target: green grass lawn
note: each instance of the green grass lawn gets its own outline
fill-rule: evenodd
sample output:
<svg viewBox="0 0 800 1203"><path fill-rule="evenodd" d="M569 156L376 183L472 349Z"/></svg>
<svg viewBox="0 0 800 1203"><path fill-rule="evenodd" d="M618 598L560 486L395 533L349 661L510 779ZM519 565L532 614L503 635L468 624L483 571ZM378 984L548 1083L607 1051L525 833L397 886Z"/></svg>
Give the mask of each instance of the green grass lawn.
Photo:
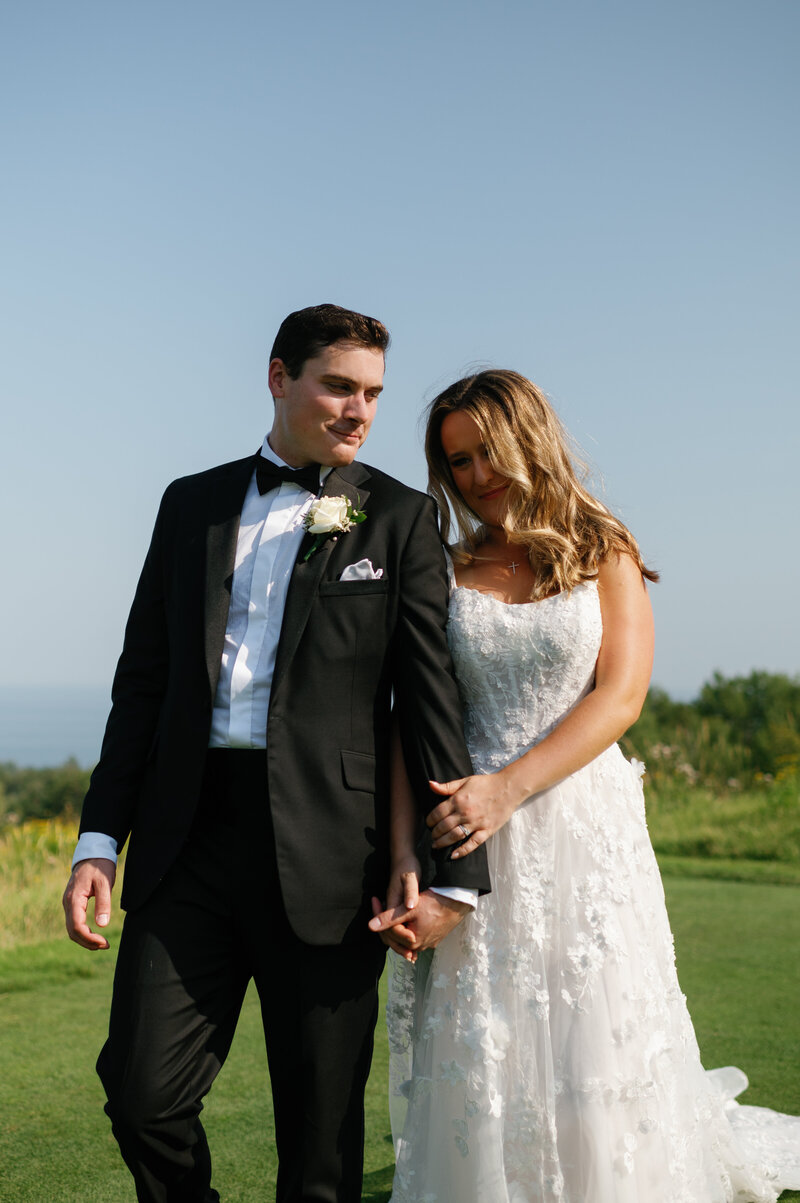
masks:
<svg viewBox="0 0 800 1203"><path fill-rule="evenodd" d="M0 1199L5 1203L133 1203L134 1193L102 1112L102 1093L92 1065L104 1035L114 956L84 952L64 939L0 951ZM665 879L680 971L706 1065L738 1064L749 1074L751 1086L744 1100L800 1114L800 1022L796 1003L800 976L796 951L800 934L800 890L799 886L733 882L669 876ZM264 1203L273 1198L275 1171L267 1072L257 1001L252 991L248 996L231 1056L208 1102L205 1118L215 1161L215 1183L226 1203ZM364 1200L383 1203L389 1198L393 1162L386 1100L387 1048L381 1023L367 1101L368 1140ZM800 1199L800 1193L785 1193L783 1199Z"/></svg>

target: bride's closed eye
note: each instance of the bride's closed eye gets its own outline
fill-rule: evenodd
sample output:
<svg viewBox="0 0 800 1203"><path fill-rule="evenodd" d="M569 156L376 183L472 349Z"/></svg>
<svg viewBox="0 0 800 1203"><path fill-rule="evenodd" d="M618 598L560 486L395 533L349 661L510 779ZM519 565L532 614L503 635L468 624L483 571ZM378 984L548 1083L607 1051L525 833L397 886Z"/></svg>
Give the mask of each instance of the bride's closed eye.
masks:
<svg viewBox="0 0 800 1203"><path fill-rule="evenodd" d="M451 468L457 468L469 466L472 461L472 457L466 454L454 456L449 461ZM491 463L491 457L489 452L483 447L480 448L480 458L485 461Z"/></svg>

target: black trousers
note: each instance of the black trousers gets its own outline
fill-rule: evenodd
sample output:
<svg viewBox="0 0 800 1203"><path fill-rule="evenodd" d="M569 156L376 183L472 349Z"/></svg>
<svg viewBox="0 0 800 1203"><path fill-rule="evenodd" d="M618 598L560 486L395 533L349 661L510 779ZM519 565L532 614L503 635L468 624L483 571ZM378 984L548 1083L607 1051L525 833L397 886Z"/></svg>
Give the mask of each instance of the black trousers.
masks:
<svg viewBox="0 0 800 1203"><path fill-rule="evenodd" d="M322 948L301 943L291 931L280 896L267 796L265 754L256 751L212 750L208 755L203 794L191 838L175 865L147 903L126 916L118 955L108 1039L97 1061L114 1133L133 1178L140 1203L213 1203L221 1198L211 1184L211 1158L200 1118L202 1103L228 1053L249 979L254 978L260 998L273 1094L279 1166L276 1203L360 1203L364 1137L363 1094L370 1066L377 1009L377 985L384 962L384 945L367 934L363 943ZM308 868L309 890L313 890L313 865Z"/></svg>

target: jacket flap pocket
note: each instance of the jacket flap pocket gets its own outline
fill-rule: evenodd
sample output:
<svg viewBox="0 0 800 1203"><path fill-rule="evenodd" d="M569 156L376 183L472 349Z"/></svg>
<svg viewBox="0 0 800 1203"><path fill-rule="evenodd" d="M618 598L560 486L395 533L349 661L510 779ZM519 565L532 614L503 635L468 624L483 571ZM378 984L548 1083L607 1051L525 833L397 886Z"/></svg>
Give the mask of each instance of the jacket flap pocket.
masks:
<svg viewBox="0 0 800 1203"><path fill-rule="evenodd" d="M343 776L346 786L351 789L371 793L375 792L376 770L376 760L374 756L366 753L342 750L341 757Z"/></svg>

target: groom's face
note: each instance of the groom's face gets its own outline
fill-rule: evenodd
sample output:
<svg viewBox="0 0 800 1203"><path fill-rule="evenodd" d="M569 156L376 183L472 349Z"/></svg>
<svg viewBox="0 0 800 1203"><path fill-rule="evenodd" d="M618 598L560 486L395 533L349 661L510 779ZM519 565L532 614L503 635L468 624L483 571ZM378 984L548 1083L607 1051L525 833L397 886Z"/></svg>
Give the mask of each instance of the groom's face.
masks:
<svg viewBox="0 0 800 1203"><path fill-rule="evenodd" d="M376 349L342 342L332 344L307 361L296 380L290 377L281 359L270 362L269 379L270 390L275 401L275 418L269 440L274 451L288 464L297 468L313 462L335 467L351 463L366 438L375 415L377 400L383 386L384 360L382 352Z"/></svg>

